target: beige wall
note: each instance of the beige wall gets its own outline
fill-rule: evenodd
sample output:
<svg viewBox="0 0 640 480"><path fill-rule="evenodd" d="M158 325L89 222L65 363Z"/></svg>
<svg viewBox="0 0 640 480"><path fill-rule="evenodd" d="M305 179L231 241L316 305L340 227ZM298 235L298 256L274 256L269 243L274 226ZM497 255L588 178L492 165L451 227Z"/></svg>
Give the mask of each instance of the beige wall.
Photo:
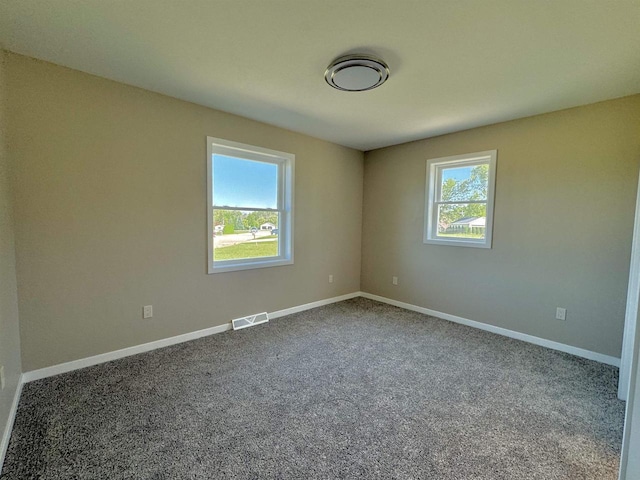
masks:
<svg viewBox="0 0 640 480"><path fill-rule="evenodd" d="M0 49L0 365L4 365L6 385L4 390L0 391L0 437L4 431L21 372L19 327L18 320L18 302L17 295L12 201L11 197L9 164L6 143L6 134L8 122L6 112L7 89L5 80L6 74L5 53Z"/></svg>
<svg viewBox="0 0 640 480"><path fill-rule="evenodd" d="M365 153L364 169L364 221L362 225L362 153L299 134L13 54L7 54L9 135L14 170L15 227L23 364L26 371L221 324L239 316L264 310L272 311L358 290L364 291L615 356L620 354L636 183L640 151L640 95L481 128ZM206 276L205 136L209 135L296 153L296 202L295 265ZM498 148L494 248L489 250L422 244L425 159ZM554 320L556 305L569 309L566 323ZM154 319L141 320L141 306L154 304ZM400 276L400 286L391 285L391 275ZM328 285L327 275L333 274L336 282Z"/></svg>
<svg viewBox="0 0 640 480"><path fill-rule="evenodd" d="M640 95L485 127L365 153L364 205L361 284L363 291L606 354L620 357L640 152ZM498 149L493 246L491 250L422 244L426 159L492 149ZM556 306L568 308L565 323L554 319ZM399 276L399 286L392 286L391 276Z"/></svg>
<svg viewBox="0 0 640 480"><path fill-rule="evenodd" d="M14 54L8 54L10 137L12 158L15 164L15 226L23 366L27 371L229 322L233 318L262 311L273 311L359 290L363 167L363 153L292 132ZM295 265L212 275L206 275L206 135L210 135L296 154L295 203ZM152 303L155 318L142 320L141 307ZM334 274L334 284L328 284L328 274Z"/></svg>

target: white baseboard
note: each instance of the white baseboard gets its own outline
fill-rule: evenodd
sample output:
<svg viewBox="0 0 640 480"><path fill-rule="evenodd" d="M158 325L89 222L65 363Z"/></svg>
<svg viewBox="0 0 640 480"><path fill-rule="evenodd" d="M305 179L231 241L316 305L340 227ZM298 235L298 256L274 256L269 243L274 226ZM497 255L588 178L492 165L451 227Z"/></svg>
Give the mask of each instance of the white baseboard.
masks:
<svg viewBox="0 0 640 480"><path fill-rule="evenodd" d="M621 359L576 347L491 325L475 321L376 295L364 292L355 292L321 300L269 313L269 317L273 319L361 296L367 298L458 323L527 342L603 363L619 367ZM25 383L122 358L133 355L223 332L231 329L231 322L222 325L163 339L114 351L68 362L23 373L22 380Z"/></svg>
<svg viewBox="0 0 640 480"><path fill-rule="evenodd" d="M618 367L620 366L620 358L610 356L584 349L549 340L527 334L456 316L422 307L364 292L360 292L362 297L385 303L402 308L472 327L500 335L559 351L602 363Z"/></svg>
<svg viewBox="0 0 640 480"><path fill-rule="evenodd" d="M0 475L2 472L2 468L12 432L21 393L24 382L24 375L21 374L19 378L7 421L0 443Z"/></svg>
<svg viewBox="0 0 640 480"><path fill-rule="evenodd" d="M97 355L67 362L40 369L30 371L23 373L25 383L84 368L142 353L192 340L226 331L231 329L231 323L221 325L176 336L167 338Z"/></svg>
<svg viewBox="0 0 640 480"><path fill-rule="evenodd" d="M273 319L307 310L326 305L343 301L361 296L361 292L352 292L354 293L347 294L318 301L305 304L298 306L285 309L269 313L269 318Z"/></svg>
<svg viewBox="0 0 640 480"><path fill-rule="evenodd" d="M23 374L25 383L88 367L161 348L219 333L232 329L231 323L229 323L151 342L101 354L27 372ZM287 315L338 302L360 296L360 291L348 294L330 298L270 313L269 318L273 319Z"/></svg>
<svg viewBox="0 0 640 480"><path fill-rule="evenodd" d="M544 347L560 351L591 360L618 367L621 359L553 341L437 311L376 295L364 292L354 292L348 294L321 300L269 313L269 317L273 319L334 303L358 297L362 297L432 316ZM8 446L23 385L25 383L138 354L231 330L231 323L221 325L180 335L72 361L44 368L23 373L20 377L11 408L9 417L0 444L0 474Z"/></svg>

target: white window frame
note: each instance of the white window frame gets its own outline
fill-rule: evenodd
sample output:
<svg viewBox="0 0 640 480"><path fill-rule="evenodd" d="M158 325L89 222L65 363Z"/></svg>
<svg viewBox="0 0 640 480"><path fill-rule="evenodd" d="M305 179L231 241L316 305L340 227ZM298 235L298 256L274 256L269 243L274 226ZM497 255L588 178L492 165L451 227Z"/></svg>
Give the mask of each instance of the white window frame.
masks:
<svg viewBox="0 0 640 480"><path fill-rule="evenodd" d="M431 159L426 160L425 217L423 243L430 244L481 248L492 248L492 239L494 208L495 182L497 158L497 150L479 152ZM464 238L456 239L449 237L439 236L437 230L437 223L438 205L444 203L453 203L457 204L474 203L486 203L486 214L485 239ZM442 169L479 165L482 164L489 164L487 197L486 201L475 201L467 200L443 202L437 200L440 196Z"/></svg>
<svg viewBox="0 0 640 480"><path fill-rule="evenodd" d="M208 256L208 273L211 274L294 264L293 247L293 206L295 155L288 153L236 142L214 137L207 137L207 234ZM278 195L276 209L262 209L249 206L245 207L229 206L216 206L217 209L256 211L275 211L279 212L278 255L273 257L265 257L214 261L214 253L213 240L214 228L213 213L214 209L213 202L214 197L213 186L213 154L217 154L278 165L277 189Z"/></svg>

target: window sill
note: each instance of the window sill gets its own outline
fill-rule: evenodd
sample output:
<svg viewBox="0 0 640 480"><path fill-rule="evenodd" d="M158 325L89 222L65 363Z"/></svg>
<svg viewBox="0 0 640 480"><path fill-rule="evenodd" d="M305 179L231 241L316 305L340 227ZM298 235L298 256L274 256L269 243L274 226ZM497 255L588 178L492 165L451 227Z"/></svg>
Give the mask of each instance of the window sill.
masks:
<svg viewBox="0 0 640 480"><path fill-rule="evenodd" d="M491 249L492 247L491 243L483 241L463 240L456 240L446 238L448 239L423 239L423 244L444 245L448 246L469 247L476 248Z"/></svg>
<svg viewBox="0 0 640 480"><path fill-rule="evenodd" d="M293 259L279 258L266 260L260 259L248 259L242 262L238 261L214 262L214 265L209 264L208 274L214 274L235 271L247 270L271 267L290 265L294 263Z"/></svg>

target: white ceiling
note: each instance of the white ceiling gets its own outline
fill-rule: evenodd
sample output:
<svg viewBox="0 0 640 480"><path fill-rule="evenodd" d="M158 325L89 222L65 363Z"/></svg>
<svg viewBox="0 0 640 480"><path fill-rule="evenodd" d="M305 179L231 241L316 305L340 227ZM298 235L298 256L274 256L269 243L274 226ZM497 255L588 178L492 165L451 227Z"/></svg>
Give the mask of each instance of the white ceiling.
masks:
<svg viewBox="0 0 640 480"><path fill-rule="evenodd" d="M5 49L225 111L230 112L362 150L385 146L640 92L640 0L235 0L0 0L0 45ZM370 92L347 93L331 89L322 78L326 67L336 56L354 52L377 54L389 64L391 75L388 83Z"/></svg>

